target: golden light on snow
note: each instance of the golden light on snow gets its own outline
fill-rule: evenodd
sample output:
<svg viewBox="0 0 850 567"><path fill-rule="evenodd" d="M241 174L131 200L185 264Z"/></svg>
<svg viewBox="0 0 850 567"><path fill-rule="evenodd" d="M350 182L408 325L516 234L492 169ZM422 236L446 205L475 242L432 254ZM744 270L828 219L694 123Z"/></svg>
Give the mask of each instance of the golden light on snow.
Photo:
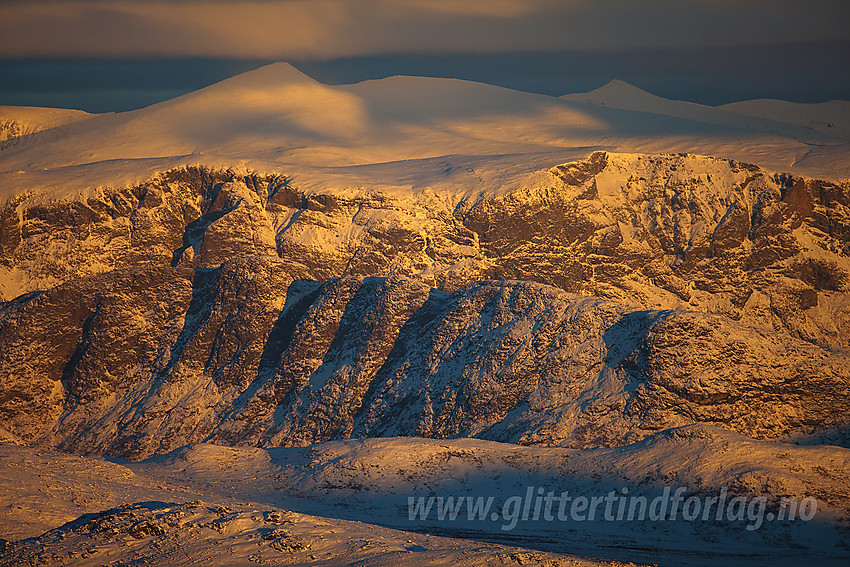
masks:
<svg viewBox="0 0 850 567"><path fill-rule="evenodd" d="M150 565L445 565L543 564L594 567L625 561L687 567L710 564L846 564L850 463L850 101L809 104L764 99L712 106L657 96L623 80L606 80L587 92L547 95L455 78L401 75L338 83L303 73L314 62L241 62L254 70L129 111L97 113L38 107L0 106L0 564L92 567L131 562ZM776 41L822 40L837 52L846 33L847 2L614 0L170 0L0 2L0 55L116 56L115 77L148 83L144 73L204 66L183 56L306 58L382 54L499 62L536 49L629 50L755 44L770 51ZM6 62L13 77L46 67L74 74L91 62ZM178 57L129 65L121 57Z"/></svg>

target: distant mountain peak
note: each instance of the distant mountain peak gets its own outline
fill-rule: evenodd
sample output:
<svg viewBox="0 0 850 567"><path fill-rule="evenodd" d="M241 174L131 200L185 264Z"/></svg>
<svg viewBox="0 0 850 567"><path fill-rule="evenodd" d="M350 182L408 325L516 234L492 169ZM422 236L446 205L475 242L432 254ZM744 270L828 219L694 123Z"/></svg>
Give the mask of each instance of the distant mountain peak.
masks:
<svg viewBox="0 0 850 567"><path fill-rule="evenodd" d="M613 79L601 87L590 92L595 92L599 93L606 92L629 92L639 94L656 96L638 87L620 79Z"/></svg>
<svg viewBox="0 0 850 567"><path fill-rule="evenodd" d="M171 100L190 100L214 94L233 95L243 94L248 91L269 92L284 88L295 86L325 86L298 70L289 63L279 62L263 66L226 79L202 89ZM167 101L163 104L168 104L172 101Z"/></svg>
<svg viewBox="0 0 850 567"><path fill-rule="evenodd" d="M583 93L577 93L564 95L560 98L584 102L589 102L595 104L620 106L625 103L640 101L644 102L648 100L659 101L664 99L620 79L613 79L604 85L596 89Z"/></svg>
<svg viewBox="0 0 850 567"><path fill-rule="evenodd" d="M249 82L254 83L259 82L282 83L318 83L314 79L303 73L287 62L276 62L258 68L232 77L223 81L218 84L233 82Z"/></svg>

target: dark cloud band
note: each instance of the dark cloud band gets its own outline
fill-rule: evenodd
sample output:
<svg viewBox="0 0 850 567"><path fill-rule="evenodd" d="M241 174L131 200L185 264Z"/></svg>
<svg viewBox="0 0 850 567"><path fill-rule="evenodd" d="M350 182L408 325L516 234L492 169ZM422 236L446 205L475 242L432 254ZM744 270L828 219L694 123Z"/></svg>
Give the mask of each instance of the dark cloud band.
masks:
<svg viewBox="0 0 850 567"><path fill-rule="evenodd" d="M132 1L79 0L61 1L0 2L0 57L221 57L291 59L319 59L400 53L492 53L521 51L578 50L673 49L849 40L850 3L843 0L640 0L350 0Z"/></svg>

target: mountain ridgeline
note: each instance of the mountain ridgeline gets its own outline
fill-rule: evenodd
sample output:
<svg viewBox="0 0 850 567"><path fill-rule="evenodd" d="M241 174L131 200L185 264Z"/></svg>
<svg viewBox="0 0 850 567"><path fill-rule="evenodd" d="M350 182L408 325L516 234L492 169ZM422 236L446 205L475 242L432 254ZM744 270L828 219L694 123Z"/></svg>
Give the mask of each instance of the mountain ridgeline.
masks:
<svg viewBox="0 0 850 567"><path fill-rule="evenodd" d="M499 194L450 195L300 190L296 178L193 167L168 170L132 187L97 188L74 200L52 201L24 193L9 199L0 217L0 436L16 443L140 459L198 441L269 447L365 436L477 437L514 443L590 447L622 445L679 424L708 423L761 439L825 440L846 445L850 408L850 185L764 171L752 165L705 156L595 153L585 159L553 167L526 188Z"/></svg>

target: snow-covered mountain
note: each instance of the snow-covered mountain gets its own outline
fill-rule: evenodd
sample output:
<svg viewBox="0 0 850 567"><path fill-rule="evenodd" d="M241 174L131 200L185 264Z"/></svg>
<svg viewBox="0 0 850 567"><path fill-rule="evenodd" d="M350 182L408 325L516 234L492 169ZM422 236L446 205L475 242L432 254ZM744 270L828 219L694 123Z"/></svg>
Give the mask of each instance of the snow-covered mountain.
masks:
<svg viewBox="0 0 850 567"><path fill-rule="evenodd" d="M830 511L811 532L784 526L729 552L738 559L781 539L789 557L822 536L831 541L825 561L842 552L840 517L846 510L850 361L850 149L839 104L812 106L751 102L716 108L662 99L618 81L592 92L554 98L458 80L397 77L341 86L322 85L285 64L274 64L143 110L100 115L44 109L2 108L0 154L0 436L9 459L48 471L36 449L125 458L131 489L41 516L32 525L60 529L41 538L0 548L0 556L53 561L73 545L91 546L108 533L110 554L128 533L139 541L138 553L161 562L167 528L182 517L193 535L185 544L200 556L204 541L239 547L257 539L285 546L279 522L260 521L254 500L336 519L332 529L356 533L341 520L358 519L330 494L342 484L370 487L356 498L375 506L363 519L398 528L386 500L427 486L390 469L396 452L427 473L429 491L447 491L474 473L431 466L443 442L478 471L475 481L500 493L508 489L500 462L521 457L548 465L509 477L518 486L569 474L572 489L590 490L600 477L651 491L675 480L700 491L734 485L744 494L822 498ZM577 547L582 554L604 547L628 550L599 556L669 564L663 534L609 526ZM214 477L222 460L250 463L255 457L265 462L241 491L228 475L240 511L216 511L226 501ZM676 545L689 565L724 535L709 526L689 548L690 527L676 527ZM534 523L514 542L554 552L554 534ZM391 562L410 549L393 545L391 555L352 554L358 561ZM319 549L310 517L298 518L302 539ZM118 509L59 528L62 522L106 507ZM640 556L640 537L657 537L655 552ZM268 496L286 484L296 499L285 503ZM443 541L429 558L456 561ZM125 475L94 458L79 465ZM175 493L152 484L156 476L183 487ZM492 548L507 561L527 551ZM210 492L216 506L189 503ZM347 470L382 470L342 478ZM38 497L2 488L24 501ZM8 465L6 483L18 482Z"/></svg>
<svg viewBox="0 0 850 567"><path fill-rule="evenodd" d="M758 99L727 104L718 108L740 114L753 116L797 125L831 135L850 140L850 101L833 101L815 104L804 104L778 100Z"/></svg>
<svg viewBox="0 0 850 567"><path fill-rule="evenodd" d="M58 136L64 134L64 130L55 131L61 127L91 117L88 113L79 110L30 107L0 106L0 148L5 150L23 143L34 142L35 134L48 130L54 130L54 134Z"/></svg>
<svg viewBox="0 0 850 567"><path fill-rule="evenodd" d="M350 85L331 86L318 83L285 63L270 65L180 97L135 111L91 116L69 124L37 144L29 144L0 151L1 195L47 187L55 197L58 186L66 193L104 185L123 185L142 180L153 170L188 164L234 167L308 177L320 175L327 186L329 169L346 174L346 186L359 186L351 178L372 182L383 172L384 182L399 186L427 185L446 168L417 168L409 162L392 169L363 166L452 155L491 156L477 164L476 171L513 169L527 165L529 159L504 159L508 154L543 155L550 166L590 153L594 149L646 153L685 152L731 158L779 170L831 178L846 177L850 172L846 139L788 124L775 130L749 127L766 121L717 109L707 115L695 104L690 112L658 112L655 107L616 108L587 101L536 95L468 81L415 77L393 77ZM735 117L735 121L715 119L716 115Z"/></svg>
<svg viewBox="0 0 850 567"><path fill-rule="evenodd" d="M812 145L822 144L831 138L849 141L846 129L849 104L842 101L817 104L796 104L783 101L759 100L740 102L714 107L688 102L661 98L620 80L615 80L591 92L563 95L562 99L611 108L642 112L691 120L714 125L788 137Z"/></svg>

